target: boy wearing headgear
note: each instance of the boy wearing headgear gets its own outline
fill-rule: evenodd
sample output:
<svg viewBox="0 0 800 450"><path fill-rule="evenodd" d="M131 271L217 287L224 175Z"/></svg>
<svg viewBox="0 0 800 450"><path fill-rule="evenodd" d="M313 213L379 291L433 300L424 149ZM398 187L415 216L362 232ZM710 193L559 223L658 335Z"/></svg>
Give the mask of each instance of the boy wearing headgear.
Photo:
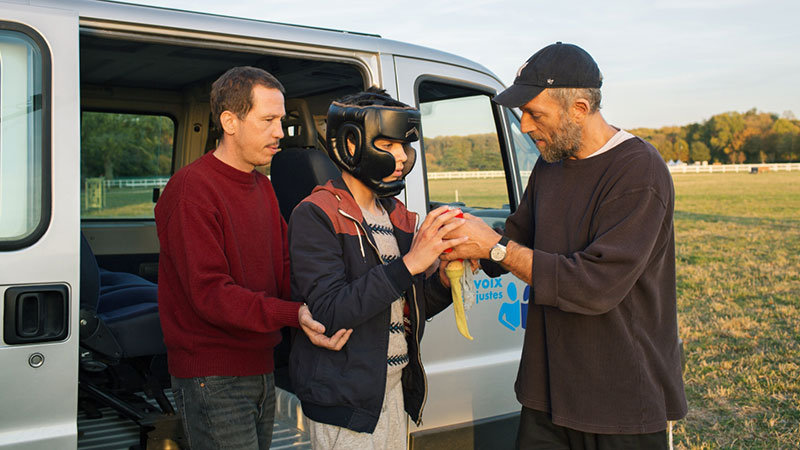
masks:
<svg viewBox="0 0 800 450"><path fill-rule="evenodd" d="M420 112L386 95L384 91L370 90L333 102L327 114L328 155L342 168L342 176L316 188L292 213L289 228L293 299L305 302L315 318L328 330L353 329L348 342L339 352L320 349L299 333L291 354L291 377L309 424L314 449L406 449L407 414L419 424L427 393L427 385L419 351L425 320L446 308L452 301L443 266L435 270L439 255L446 249L463 242L463 238L448 240L443 236L463 223L458 210L441 207L429 213L417 231L418 217L394 197L403 189L405 176L409 173L417 156L409 144L419 138Z"/></svg>

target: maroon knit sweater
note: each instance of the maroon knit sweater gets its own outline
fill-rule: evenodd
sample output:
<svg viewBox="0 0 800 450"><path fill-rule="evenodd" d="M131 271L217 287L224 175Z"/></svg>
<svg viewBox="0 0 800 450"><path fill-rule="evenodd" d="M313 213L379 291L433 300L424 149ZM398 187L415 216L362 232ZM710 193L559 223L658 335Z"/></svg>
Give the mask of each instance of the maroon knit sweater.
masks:
<svg viewBox="0 0 800 450"><path fill-rule="evenodd" d="M220 161L211 152L177 172L169 181L155 208L155 216L160 246L158 292L159 312L168 354L169 372L181 378L216 375L243 376L271 373L274 369L272 351L281 338L278 330L285 326L298 327L298 310L302 304L290 301L290 271L285 222L280 216L278 204L270 181L258 172L244 173Z"/></svg>

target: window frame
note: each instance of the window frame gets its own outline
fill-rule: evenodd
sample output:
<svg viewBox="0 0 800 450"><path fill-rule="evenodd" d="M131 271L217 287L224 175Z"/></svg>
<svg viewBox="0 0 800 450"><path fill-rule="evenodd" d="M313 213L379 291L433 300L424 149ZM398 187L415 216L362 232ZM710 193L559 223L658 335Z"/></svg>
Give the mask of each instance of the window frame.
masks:
<svg viewBox="0 0 800 450"><path fill-rule="evenodd" d="M173 176L176 170L175 167L176 162L175 155L177 148L177 143L179 132L179 123L173 114L160 111L158 112L149 110L127 109L89 108L81 108L79 120L80 127L82 132L83 112L97 113L120 114L166 117L172 121L173 125L173 139L172 154L170 164L170 170L169 179ZM123 223L146 222L155 222L155 217L84 217L81 209L80 218L81 223ZM80 158L84 157L82 149L80 153ZM83 179L83 173L80 173L81 179Z"/></svg>
<svg viewBox="0 0 800 450"><path fill-rule="evenodd" d="M35 29L20 23L0 19L0 31L10 31L24 35L30 39L38 48L40 56L41 94L39 109L41 110L41 152L40 156L41 166L40 188L41 192L41 211L38 224L26 235L18 239L0 241L0 252L14 251L29 247L39 241L49 228L52 216L52 61L51 50L43 37ZM36 109L35 100L36 96L34 94L34 112Z"/></svg>
<svg viewBox="0 0 800 450"><path fill-rule="evenodd" d="M515 181L519 187L519 195L520 199L516 200L519 202L528 184L529 179L523 179L521 175L519 161L518 157L519 153L513 141L511 119L512 116L521 126L521 116L518 108L501 107L503 113L505 126L508 131L507 139L510 151L509 153L514 162L515 171L514 175ZM538 153L537 162L541 155L534 142L532 143L533 147L536 148ZM522 131L520 126L520 134L525 135ZM530 139L529 135L527 138Z"/></svg>
<svg viewBox="0 0 800 450"><path fill-rule="evenodd" d="M510 211L509 215L515 213L519 201L515 185L514 169L515 161L510 155L504 124L505 120L502 116L499 106L490 100L497 94L495 90L482 85L471 83L466 81L431 75L422 75L415 80L414 89L416 108L420 110L420 88L423 83L430 82L462 88L474 91L476 95L486 95L489 100L498 140L502 161ZM421 160L423 172L423 187L427 212L431 210L431 202L429 194L427 164L425 154L425 135L423 123L420 142Z"/></svg>

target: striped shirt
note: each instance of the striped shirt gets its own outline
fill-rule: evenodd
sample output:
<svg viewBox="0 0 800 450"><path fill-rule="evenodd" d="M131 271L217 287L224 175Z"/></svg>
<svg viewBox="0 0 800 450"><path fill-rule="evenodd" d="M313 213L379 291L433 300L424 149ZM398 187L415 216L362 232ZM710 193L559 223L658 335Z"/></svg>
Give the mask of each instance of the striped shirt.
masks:
<svg viewBox="0 0 800 450"><path fill-rule="evenodd" d="M389 343L387 356L388 373L400 372L408 363L409 359L405 334L404 313L405 300L402 296L391 304L391 316L389 326ZM362 208L362 213L376 243L383 263L387 264L401 257L399 249L388 214L379 204L380 214L373 214Z"/></svg>

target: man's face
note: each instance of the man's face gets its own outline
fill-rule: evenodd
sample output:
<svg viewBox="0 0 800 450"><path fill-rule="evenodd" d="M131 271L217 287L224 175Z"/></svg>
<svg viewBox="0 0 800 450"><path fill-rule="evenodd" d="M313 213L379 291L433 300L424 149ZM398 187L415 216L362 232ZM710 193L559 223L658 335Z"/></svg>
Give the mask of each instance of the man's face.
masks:
<svg viewBox="0 0 800 450"><path fill-rule="evenodd" d="M405 161L408 159L402 141L393 140L381 138L377 138L374 142L375 147L391 154L395 159L395 171L390 175L382 179L382 181L387 182L395 181L401 179Z"/></svg>
<svg viewBox="0 0 800 450"><path fill-rule="evenodd" d="M237 145L239 159L244 163L252 167L270 164L273 157L279 150L279 140L284 136L281 121L285 114L283 94L279 90L265 87L261 85L254 85L252 92L252 107L243 119L236 118L236 132L233 137Z"/></svg>
<svg viewBox="0 0 800 450"><path fill-rule="evenodd" d="M572 157L579 152L582 135L582 130L579 124L573 121L558 101L550 97L549 92L545 90L520 108L523 114L521 120L521 131L525 132L533 139L545 161L554 162Z"/></svg>

